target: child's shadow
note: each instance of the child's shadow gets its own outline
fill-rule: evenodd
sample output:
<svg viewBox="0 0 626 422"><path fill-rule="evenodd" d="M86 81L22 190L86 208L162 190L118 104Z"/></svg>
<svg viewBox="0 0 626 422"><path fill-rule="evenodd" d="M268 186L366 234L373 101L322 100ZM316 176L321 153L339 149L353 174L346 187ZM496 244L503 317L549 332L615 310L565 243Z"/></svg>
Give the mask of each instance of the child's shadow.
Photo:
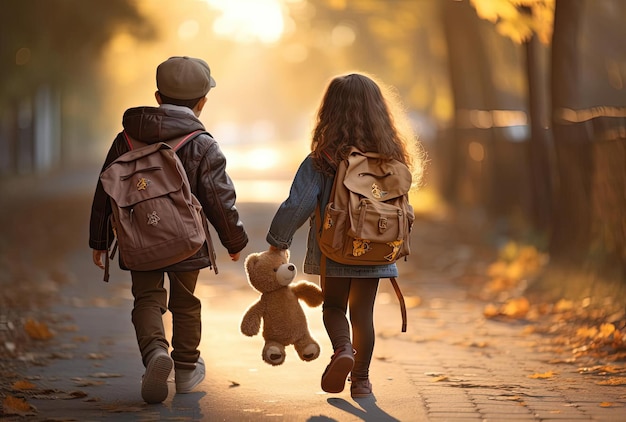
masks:
<svg viewBox="0 0 626 422"><path fill-rule="evenodd" d="M161 420L180 420L199 421L206 420L207 415L203 415L200 403L201 399L207 394L203 390L186 394L176 394L171 402L171 406L168 410L170 412L161 412Z"/></svg>
<svg viewBox="0 0 626 422"><path fill-rule="evenodd" d="M367 398L354 399L360 405L360 409L344 399L338 398L330 398L326 401L331 405L355 416L360 418L364 421L394 421L399 422L399 420L390 415L376 405L375 395L371 397Z"/></svg>

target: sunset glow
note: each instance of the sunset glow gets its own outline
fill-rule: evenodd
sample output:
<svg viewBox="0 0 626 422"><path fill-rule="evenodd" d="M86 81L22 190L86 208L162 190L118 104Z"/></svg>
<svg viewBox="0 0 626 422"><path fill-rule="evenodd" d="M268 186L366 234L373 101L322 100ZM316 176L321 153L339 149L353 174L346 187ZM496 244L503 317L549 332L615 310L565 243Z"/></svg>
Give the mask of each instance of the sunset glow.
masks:
<svg viewBox="0 0 626 422"><path fill-rule="evenodd" d="M285 28L285 17L283 11L283 3L279 0L205 0L211 7L220 11L221 15L213 22L213 30L217 35L230 38L238 42L247 43L259 41L263 43L273 43L279 40Z"/></svg>

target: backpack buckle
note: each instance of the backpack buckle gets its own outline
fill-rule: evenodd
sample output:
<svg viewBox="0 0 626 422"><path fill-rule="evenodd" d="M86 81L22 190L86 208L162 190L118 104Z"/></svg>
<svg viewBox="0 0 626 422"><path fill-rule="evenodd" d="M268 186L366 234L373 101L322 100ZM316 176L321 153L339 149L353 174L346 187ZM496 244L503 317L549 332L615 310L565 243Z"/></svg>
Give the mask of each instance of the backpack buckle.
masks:
<svg viewBox="0 0 626 422"><path fill-rule="evenodd" d="M385 217L380 217L378 223L378 228L380 233L384 232L387 228L388 219Z"/></svg>

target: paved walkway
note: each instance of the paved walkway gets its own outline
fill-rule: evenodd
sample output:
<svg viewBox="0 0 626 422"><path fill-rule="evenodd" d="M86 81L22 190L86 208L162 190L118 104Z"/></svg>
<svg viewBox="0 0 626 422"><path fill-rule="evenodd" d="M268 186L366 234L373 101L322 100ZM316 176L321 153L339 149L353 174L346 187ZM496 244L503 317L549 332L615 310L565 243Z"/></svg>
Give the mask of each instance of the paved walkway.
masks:
<svg viewBox="0 0 626 422"><path fill-rule="evenodd" d="M580 364L554 363L567 361L570 352L565 346L561 355L547 347L550 338L528 333L525 323L492 320L483 318L485 303L474 298L464 287L453 282L466 266L485 257L464 243L444 244L451 239L451 229L445 221L421 220L416 225L416 258L400 265L400 281L409 305L408 333L400 333L401 318L396 298L389 283L382 281L376 308L377 341L371 372L375 398L352 400L348 390L334 396L321 392L318 382L332 351L322 325L319 309L307 309L310 327L323 349L320 359L309 363L301 362L291 347L284 365L274 368L261 361L262 338L247 338L238 332L240 318L257 296L247 284L241 263L230 263L220 251L220 277L202 271L198 292L203 302L203 340L200 348L207 364L207 378L196 393L176 396L170 383L170 396L162 405L143 404L139 392L142 369L130 320L131 301L127 274L114 269L109 285L102 282L86 248L70 251L66 258L67 273L57 299L45 321L57 334L39 351L23 356L17 377L35 385L30 391L13 391L12 396L22 396L36 409L26 420L55 421L145 421L149 420L302 421L622 421L626 420L626 385L606 386L597 383L607 377L579 373ZM252 239L244 254L265 249L264 234L277 204L242 203L239 207ZM90 194L84 193L85 210L68 236L86 238L86 221ZM299 231L294 242L292 261L299 265L303 260L305 231ZM530 376L550 373L554 374L543 379ZM5 420L25 420L8 415Z"/></svg>

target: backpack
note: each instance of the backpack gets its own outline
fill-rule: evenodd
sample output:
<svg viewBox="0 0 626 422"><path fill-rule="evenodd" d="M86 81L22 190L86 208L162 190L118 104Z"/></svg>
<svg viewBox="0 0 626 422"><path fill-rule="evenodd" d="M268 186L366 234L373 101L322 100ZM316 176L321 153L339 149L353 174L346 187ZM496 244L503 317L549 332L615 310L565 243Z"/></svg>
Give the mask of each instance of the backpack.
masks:
<svg viewBox="0 0 626 422"><path fill-rule="evenodd" d="M319 217L317 221L322 223L318 230L319 247L324 255L334 261L350 265L386 265L410 254L410 232L414 219L414 213L408 199L412 178L410 171L406 165L396 160L383 160L378 153L365 153L353 148L347 159L342 161L338 166L328 204L326 205L322 221Z"/></svg>
<svg viewBox="0 0 626 422"><path fill-rule="evenodd" d="M123 266L131 270L146 271L161 269L180 262L193 255L207 242L212 266L217 274L214 253L206 219L199 201L193 194L184 168L175 151L204 131L196 131L187 135L164 142L152 144L145 144L132 139L124 132L130 150L119 157L101 173L100 178L104 189L111 199L112 211L111 222L116 240L110 259L114 256L118 245ZM108 281L108 263L109 255L107 252L107 270L105 270L105 281ZM135 143L139 148L132 148Z"/></svg>
<svg viewBox="0 0 626 422"><path fill-rule="evenodd" d="M412 174L406 165L397 160L385 160L380 158L380 154L371 152L364 153L353 147L347 158L338 165L329 200L322 215L318 204L316 215L318 243L323 256L321 264L322 285L325 277L326 257L336 262L349 265L386 265L410 254L410 232L415 218L413 208L409 202L408 193L412 183ZM401 331L406 332L406 309L403 297L396 280L393 276L391 281L400 303L403 323Z"/></svg>

